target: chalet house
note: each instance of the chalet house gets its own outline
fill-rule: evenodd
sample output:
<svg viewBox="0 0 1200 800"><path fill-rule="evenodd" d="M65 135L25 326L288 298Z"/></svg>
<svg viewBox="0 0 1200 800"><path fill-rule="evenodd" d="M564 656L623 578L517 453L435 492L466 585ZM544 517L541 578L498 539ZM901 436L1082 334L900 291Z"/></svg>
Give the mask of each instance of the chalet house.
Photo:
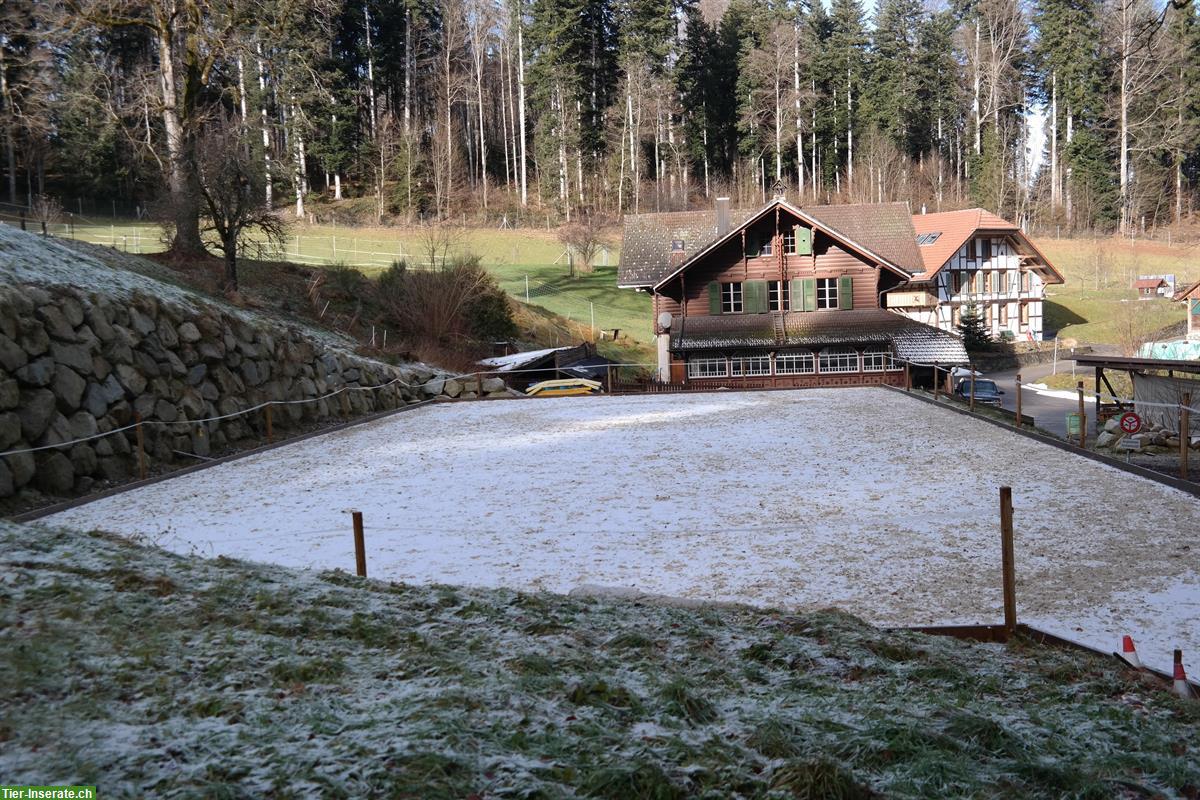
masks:
<svg viewBox="0 0 1200 800"><path fill-rule="evenodd" d="M978 210L938 216L919 233L905 203L799 207L779 196L759 209L731 209L727 199L718 199L715 210L626 216L618 286L652 292L660 380L675 383L776 386L903 385L905 364L966 364L968 359L959 337L952 331L964 307L973 302L988 316L993 331L1040 332L1042 290L1046 282L1062 281L1016 227Z"/></svg>

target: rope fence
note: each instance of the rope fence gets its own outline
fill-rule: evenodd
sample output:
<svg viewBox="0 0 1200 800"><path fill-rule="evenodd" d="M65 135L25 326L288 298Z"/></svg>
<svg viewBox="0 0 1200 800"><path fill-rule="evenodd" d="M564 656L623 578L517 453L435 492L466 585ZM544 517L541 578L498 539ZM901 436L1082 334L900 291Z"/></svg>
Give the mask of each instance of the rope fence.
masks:
<svg viewBox="0 0 1200 800"><path fill-rule="evenodd" d="M23 454L68 447L147 426L196 426L238 417L276 406L299 405L320 402L349 391L377 391L395 385L422 390L438 381L479 379L524 373L541 373L547 371L544 367L535 369L484 370L447 376L437 376L421 383L411 383L399 378L374 386L345 386L321 396L294 400L269 400L250 407L226 414L206 418L169 421L157 420L143 420L111 430L67 441L28 448L0 451L0 457ZM644 363L632 362L608 365L613 368L628 367L649 367L654 365ZM561 369L570 369L569 365Z"/></svg>

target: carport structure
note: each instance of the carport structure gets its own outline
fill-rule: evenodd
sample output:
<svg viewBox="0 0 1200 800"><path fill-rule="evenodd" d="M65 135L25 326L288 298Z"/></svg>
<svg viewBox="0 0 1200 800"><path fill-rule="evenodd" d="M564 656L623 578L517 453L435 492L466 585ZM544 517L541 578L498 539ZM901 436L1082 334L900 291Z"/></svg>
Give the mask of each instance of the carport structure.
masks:
<svg viewBox="0 0 1200 800"><path fill-rule="evenodd" d="M1137 398L1122 399L1112 386L1106 375L1106 371L1119 371L1129 374L1132 385L1136 386L1135 376L1148 377L1158 375L1173 379L1180 376L1197 381L1191 393L1191 401L1200 401L1200 361L1084 355L1075 357L1077 367L1094 369L1095 378L1094 389L1096 404L1096 421L1097 429L1109 418L1134 409ZM1102 384L1108 393L1100 391ZM1106 401L1108 396L1113 400Z"/></svg>

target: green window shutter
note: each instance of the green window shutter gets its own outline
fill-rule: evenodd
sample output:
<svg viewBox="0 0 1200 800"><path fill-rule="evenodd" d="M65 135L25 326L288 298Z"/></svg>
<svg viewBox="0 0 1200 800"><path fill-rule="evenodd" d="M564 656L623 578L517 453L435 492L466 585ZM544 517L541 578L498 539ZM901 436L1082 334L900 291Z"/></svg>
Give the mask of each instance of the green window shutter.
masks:
<svg viewBox="0 0 1200 800"><path fill-rule="evenodd" d="M767 311L769 295L767 280L751 280L743 283L743 308L746 313L763 313Z"/></svg>
<svg viewBox="0 0 1200 800"><path fill-rule="evenodd" d="M721 286L719 282L713 281L708 284L709 310L710 315L720 315L722 310Z"/></svg>
<svg viewBox="0 0 1200 800"><path fill-rule="evenodd" d="M802 279L802 311L816 311L816 278Z"/></svg>
<svg viewBox="0 0 1200 800"><path fill-rule="evenodd" d="M790 305L789 310L797 311L804 310L803 304L804 290L803 285L804 281L801 279L791 279L789 282L789 295Z"/></svg>
<svg viewBox="0 0 1200 800"><path fill-rule="evenodd" d="M842 310L851 310L853 307L853 281L852 276L841 276L839 279L839 289L838 293L839 307Z"/></svg>
<svg viewBox="0 0 1200 800"><path fill-rule="evenodd" d="M803 226L795 226L796 253L799 255L810 255L812 252L812 230Z"/></svg>

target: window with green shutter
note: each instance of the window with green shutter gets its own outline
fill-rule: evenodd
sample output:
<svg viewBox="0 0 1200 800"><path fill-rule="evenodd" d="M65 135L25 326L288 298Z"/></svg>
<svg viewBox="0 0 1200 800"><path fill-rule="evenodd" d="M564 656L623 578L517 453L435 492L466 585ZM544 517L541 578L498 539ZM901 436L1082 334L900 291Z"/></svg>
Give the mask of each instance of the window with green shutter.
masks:
<svg viewBox="0 0 1200 800"><path fill-rule="evenodd" d="M768 286L766 280L753 280L743 282L743 309L745 313L762 313L768 311Z"/></svg>
<svg viewBox="0 0 1200 800"><path fill-rule="evenodd" d="M841 276L839 279L839 308L842 310L851 310L853 307L853 280L852 276Z"/></svg>
<svg viewBox="0 0 1200 800"><path fill-rule="evenodd" d="M803 226L795 226L795 252L799 255L811 255L812 251L812 230Z"/></svg>
<svg viewBox="0 0 1200 800"><path fill-rule="evenodd" d="M721 287L719 282L713 281L708 284L709 315L720 315L722 311L721 292Z"/></svg>
<svg viewBox="0 0 1200 800"><path fill-rule="evenodd" d="M816 311L816 279L809 278L801 280L802 286L802 290L801 295L803 300L802 307L803 311Z"/></svg>

